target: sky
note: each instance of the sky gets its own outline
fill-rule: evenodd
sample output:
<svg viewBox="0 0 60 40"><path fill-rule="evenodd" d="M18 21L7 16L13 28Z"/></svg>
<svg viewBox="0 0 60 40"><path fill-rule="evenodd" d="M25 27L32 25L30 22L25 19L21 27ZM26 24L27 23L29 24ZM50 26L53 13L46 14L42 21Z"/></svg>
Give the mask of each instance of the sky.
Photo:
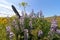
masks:
<svg viewBox="0 0 60 40"><path fill-rule="evenodd" d="M54 16L55 15L60 16L60 0L0 0L0 17L5 17L10 16L8 17L15 15L15 14L12 9L11 6L12 5L14 5L20 14L21 16L21 11L24 9L18 4L22 2L27 2L29 6L26 7L26 12L29 14L33 8L35 13L36 13L41 10L42 10L43 15L46 17Z"/></svg>

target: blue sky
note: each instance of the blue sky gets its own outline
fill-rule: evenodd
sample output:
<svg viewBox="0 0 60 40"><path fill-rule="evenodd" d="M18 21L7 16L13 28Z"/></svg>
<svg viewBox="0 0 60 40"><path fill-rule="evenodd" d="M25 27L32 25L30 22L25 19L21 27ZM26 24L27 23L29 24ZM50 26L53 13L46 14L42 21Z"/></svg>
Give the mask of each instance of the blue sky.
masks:
<svg viewBox="0 0 60 40"><path fill-rule="evenodd" d="M6 17L4 16L11 16L15 15L11 7L11 5L14 5L16 7L20 14L22 13L20 12L24 9L20 6L19 7L19 3L23 2L23 1L28 3L30 5L26 7L26 12L29 13L30 13L33 8L35 12L36 13L41 10L42 10L43 13L45 17L53 16L56 15L60 16L60 0L0 0L0 18L2 16Z"/></svg>

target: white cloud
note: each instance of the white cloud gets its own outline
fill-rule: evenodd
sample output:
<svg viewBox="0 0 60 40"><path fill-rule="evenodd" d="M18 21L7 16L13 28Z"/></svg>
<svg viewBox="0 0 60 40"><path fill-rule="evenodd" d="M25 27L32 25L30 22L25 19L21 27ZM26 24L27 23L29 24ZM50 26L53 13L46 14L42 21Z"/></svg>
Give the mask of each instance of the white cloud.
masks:
<svg viewBox="0 0 60 40"><path fill-rule="evenodd" d="M3 12L4 11L0 11L1 15L0 13L0 18L2 14L2 16L7 17L7 15L10 16L16 15L15 14L11 7L6 5L0 4L0 7L7 9ZM17 9L20 15L22 16L21 11ZM6 16L4 16L4 15L5 15Z"/></svg>
<svg viewBox="0 0 60 40"><path fill-rule="evenodd" d="M12 9L11 7L12 6L10 5L14 3L8 3L6 0L2 0L1 2L0 0L0 7L7 9L7 10L3 11L5 12L1 11L0 12L0 17L3 16L6 17L8 14L10 16L15 15L15 14ZM21 11L17 9L20 15L21 15ZM10 11L7 11L8 9ZM0 10L2 10L1 8ZM6 16L4 16L4 15L5 15Z"/></svg>
<svg viewBox="0 0 60 40"><path fill-rule="evenodd" d="M7 9L12 10L12 8L11 7L6 5L0 4L0 7L3 7Z"/></svg>

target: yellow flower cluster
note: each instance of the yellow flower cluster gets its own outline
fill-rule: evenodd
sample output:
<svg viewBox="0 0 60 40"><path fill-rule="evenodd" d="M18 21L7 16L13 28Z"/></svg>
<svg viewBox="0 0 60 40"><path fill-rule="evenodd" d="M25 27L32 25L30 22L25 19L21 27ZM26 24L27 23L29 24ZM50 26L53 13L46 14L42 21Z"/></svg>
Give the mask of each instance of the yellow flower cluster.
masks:
<svg viewBox="0 0 60 40"><path fill-rule="evenodd" d="M5 18L0 18L0 23L3 24L7 24L8 22L9 21Z"/></svg>

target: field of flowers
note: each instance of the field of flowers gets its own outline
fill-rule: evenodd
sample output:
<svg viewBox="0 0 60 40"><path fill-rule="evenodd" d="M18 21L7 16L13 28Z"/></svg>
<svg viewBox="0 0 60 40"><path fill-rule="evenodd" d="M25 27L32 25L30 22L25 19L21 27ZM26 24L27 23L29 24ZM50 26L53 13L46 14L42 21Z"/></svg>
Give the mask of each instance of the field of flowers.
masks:
<svg viewBox="0 0 60 40"><path fill-rule="evenodd" d="M43 21L40 19L38 17L37 19L34 19L32 20L32 25L34 29L31 32L33 36L33 38L32 38L33 40L38 40L37 33L39 30L42 30L44 33L43 36L41 37L41 40L48 40L51 39L51 37L50 38L48 38L48 33L50 31L51 20L50 20L51 18L46 18ZM0 40L6 40L8 38L6 37L6 28L9 24L11 27L10 22L12 22L14 18L12 17L12 18L9 18L9 20L7 18L0 18ZM25 18L25 28L28 29L29 27L28 26L30 25L28 24L29 19L28 18ZM60 29L60 19L59 19L60 17L58 17L56 19L57 20L58 29ZM51 36L55 38L55 40L60 40L60 35L56 35L56 36ZM13 40L16 40L16 36L14 35L14 37ZM16 31L12 29L14 33L16 33ZM9 21L10 20L10 22ZM55 38L56 37L56 38ZM58 39L57 39L58 38Z"/></svg>

